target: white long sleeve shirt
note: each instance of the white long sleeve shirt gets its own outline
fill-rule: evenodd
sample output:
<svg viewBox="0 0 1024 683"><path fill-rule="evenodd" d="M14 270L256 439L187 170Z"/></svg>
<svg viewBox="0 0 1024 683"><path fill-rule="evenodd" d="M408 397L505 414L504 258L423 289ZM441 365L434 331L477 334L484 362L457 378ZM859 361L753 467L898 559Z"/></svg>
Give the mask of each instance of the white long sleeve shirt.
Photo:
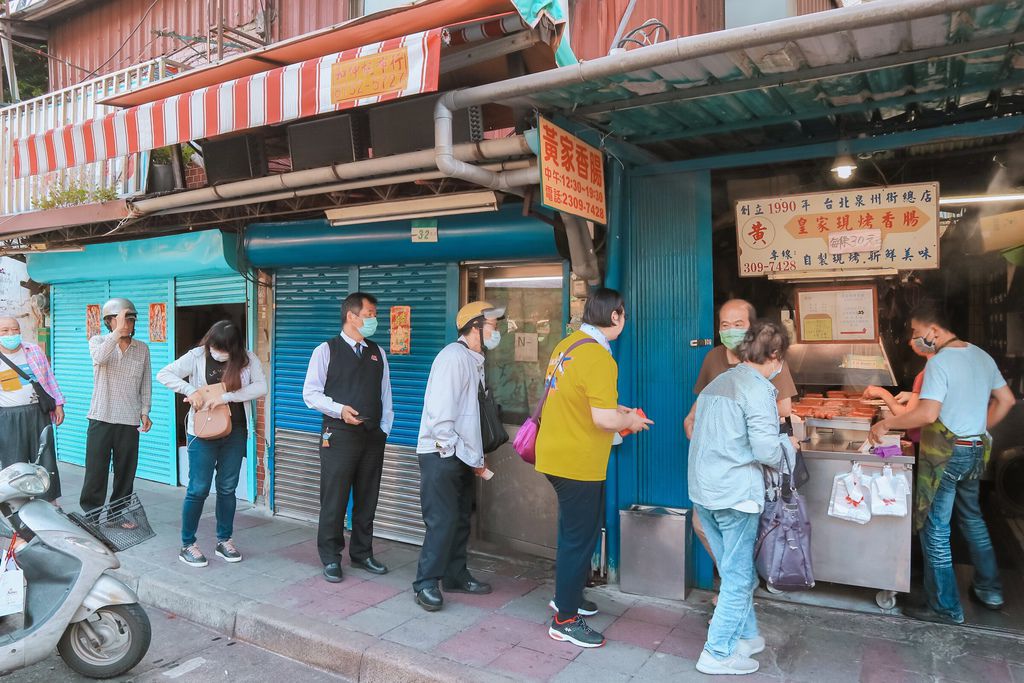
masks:
<svg viewBox="0 0 1024 683"><path fill-rule="evenodd" d="M158 372L157 380L176 393L188 396L207 384L206 377L206 350L202 346L191 350ZM268 394L268 386L258 356L248 351L249 364L241 372L241 388L233 392L225 392L222 396L224 403L242 403L245 411L247 428L252 432L253 426L251 402ZM190 407L185 430L189 434L194 435L194 409Z"/></svg>
<svg viewBox="0 0 1024 683"><path fill-rule="evenodd" d="M341 415L344 405L334 401L324 393L325 386L330 360L330 347L325 341L314 350L310 359L303 387L303 398L306 406L331 418L342 419ZM394 421L394 413L389 364L383 348L378 345L383 363L383 373L381 383L382 416L380 422L380 429L390 435ZM366 350L366 342L357 342L342 331L340 337L354 350L358 343Z"/></svg>
<svg viewBox="0 0 1024 683"><path fill-rule="evenodd" d="M455 456L471 467L476 468L484 466L478 395L479 387L484 379L484 356L455 341L448 345L438 354L432 365L426 389L417 448L418 454L438 453L443 457Z"/></svg>

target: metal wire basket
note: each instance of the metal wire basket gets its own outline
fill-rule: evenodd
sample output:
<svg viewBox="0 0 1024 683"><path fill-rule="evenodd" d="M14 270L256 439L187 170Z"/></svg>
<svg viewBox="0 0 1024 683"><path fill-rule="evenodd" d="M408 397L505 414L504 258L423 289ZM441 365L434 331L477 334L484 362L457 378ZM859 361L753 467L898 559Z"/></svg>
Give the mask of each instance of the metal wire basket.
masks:
<svg viewBox="0 0 1024 683"><path fill-rule="evenodd" d="M138 495L134 493L130 496L107 504L88 513L70 513L70 517L74 522L93 535L114 552L120 552L139 544L155 536Z"/></svg>

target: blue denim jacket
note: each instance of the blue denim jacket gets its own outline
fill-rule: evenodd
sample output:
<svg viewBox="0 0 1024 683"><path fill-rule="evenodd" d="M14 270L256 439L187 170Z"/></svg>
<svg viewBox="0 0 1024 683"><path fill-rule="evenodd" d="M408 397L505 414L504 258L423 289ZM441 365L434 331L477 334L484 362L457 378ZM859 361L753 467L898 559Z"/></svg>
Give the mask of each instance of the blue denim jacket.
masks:
<svg viewBox="0 0 1024 683"><path fill-rule="evenodd" d="M795 463L795 450L787 435L779 433L779 416L776 402L777 392L772 383L751 367L741 364L717 376L698 396L694 430L689 452L688 473L688 492L693 502L711 510L729 509L745 501L754 501L762 510L765 492L761 465L779 469L785 454L791 466Z"/></svg>

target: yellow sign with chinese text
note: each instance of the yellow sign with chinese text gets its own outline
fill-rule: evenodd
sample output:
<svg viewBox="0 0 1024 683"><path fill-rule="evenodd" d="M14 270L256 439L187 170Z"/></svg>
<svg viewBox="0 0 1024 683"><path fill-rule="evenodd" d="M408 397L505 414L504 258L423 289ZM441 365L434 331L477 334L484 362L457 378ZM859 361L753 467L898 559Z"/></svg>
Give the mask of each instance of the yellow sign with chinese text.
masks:
<svg viewBox="0 0 1024 683"><path fill-rule="evenodd" d="M602 224L607 223L603 154L596 148L586 143L540 116L539 121L540 145L541 198L543 206Z"/></svg>
<svg viewBox="0 0 1024 683"><path fill-rule="evenodd" d="M409 75L409 56L408 47L403 47L336 63L331 66L331 101L335 104L371 97L400 92L408 87Z"/></svg>

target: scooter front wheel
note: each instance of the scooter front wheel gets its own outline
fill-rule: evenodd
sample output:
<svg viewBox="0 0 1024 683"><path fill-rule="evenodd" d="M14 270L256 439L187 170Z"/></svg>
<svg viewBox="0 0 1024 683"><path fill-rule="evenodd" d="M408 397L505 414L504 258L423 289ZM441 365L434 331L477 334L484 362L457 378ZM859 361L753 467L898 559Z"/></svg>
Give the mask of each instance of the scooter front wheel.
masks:
<svg viewBox="0 0 1024 683"><path fill-rule="evenodd" d="M148 650L151 639L151 626L147 613L138 603L133 604L105 606L99 609L85 621L70 624L58 644L58 652L66 664L79 674L96 679L107 679L123 674L135 667L142 659Z"/></svg>

